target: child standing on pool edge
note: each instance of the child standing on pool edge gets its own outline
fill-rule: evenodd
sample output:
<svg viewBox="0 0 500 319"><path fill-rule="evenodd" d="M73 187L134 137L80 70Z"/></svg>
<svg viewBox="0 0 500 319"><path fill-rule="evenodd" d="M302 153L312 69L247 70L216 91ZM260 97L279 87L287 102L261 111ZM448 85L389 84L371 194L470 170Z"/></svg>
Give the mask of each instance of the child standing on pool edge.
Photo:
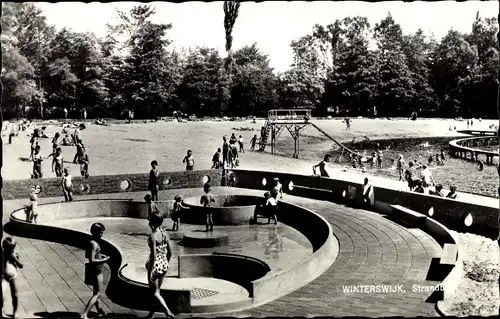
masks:
<svg viewBox="0 0 500 319"><path fill-rule="evenodd" d="M93 286L93 294L80 318L86 319L89 311L95 305L97 312L101 315L105 315L104 311L100 306L99 299L104 293L104 284L103 271L104 265L109 259L109 257L101 254L101 248L99 243L103 235L105 228L102 223L93 223L90 229L90 232L92 236L92 239L85 255L89 262L85 264L85 284Z"/></svg>
<svg viewBox="0 0 500 319"><path fill-rule="evenodd" d="M214 196L210 193L211 189L210 185L207 182L204 186L204 190L205 194L201 196L200 203L203 207L207 208L211 207L211 203L215 202L215 200ZM210 209L206 209L206 232L213 231L213 224L212 213Z"/></svg>
<svg viewBox="0 0 500 319"><path fill-rule="evenodd" d="M9 285L11 292L11 296L13 308L13 313L12 317L17 319L18 301L18 290L16 277L17 277L17 268L23 268L23 264L20 262L18 254L15 252L16 242L13 238L7 237L2 241L3 257L3 278ZM2 304L2 315L4 315L3 310L3 301Z"/></svg>
<svg viewBox="0 0 500 319"><path fill-rule="evenodd" d="M150 172L149 177L148 187L151 192L151 196L153 201L158 201L159 180L159 176L158 163L155 159L151 163L152 170L151 168Z"/></svg>

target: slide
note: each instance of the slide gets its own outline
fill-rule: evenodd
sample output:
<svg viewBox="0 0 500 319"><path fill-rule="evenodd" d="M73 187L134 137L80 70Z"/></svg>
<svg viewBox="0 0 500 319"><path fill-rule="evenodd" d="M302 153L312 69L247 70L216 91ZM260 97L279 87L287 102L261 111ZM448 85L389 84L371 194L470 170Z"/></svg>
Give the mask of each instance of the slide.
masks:
<svg viewBox="0 0 500 319"><path fill-rule="evenodd" d="M346 151L355 155L357 155L362 157L364 156L348 148L339 142L328 134L322 129L312 122L310 120L309 123L310 124L323 134L330 139L335 143Z"/></svg>

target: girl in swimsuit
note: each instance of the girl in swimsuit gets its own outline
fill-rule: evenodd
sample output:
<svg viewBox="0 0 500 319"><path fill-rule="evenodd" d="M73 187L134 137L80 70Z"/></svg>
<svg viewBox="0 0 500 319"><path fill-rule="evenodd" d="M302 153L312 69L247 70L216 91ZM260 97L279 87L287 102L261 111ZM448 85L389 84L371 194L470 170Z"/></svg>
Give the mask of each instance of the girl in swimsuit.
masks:
<svg viewBox="0 0 500 319"><path fill-rule="evenodd" d="M95 305L97 312L101 315L105 315L104 311L100 306L99 299L104 293L104 283L103 272L104 264L109 260L108 256L101 254L101 249L99 243L103 235L105 228L102 223L93 223L90 229L93 238L90 242L89 248L86 252L86 256L89 260L89 262L85 264L85 284L93 286L93 294L80 318L86 319L89 311Z"/></svg>
<svg viewBox="0 0 500 319"><path fill-rule="evenodd" d="M152 307L150 312L146 318L154 318L154 307L155 301L158 301L162 307L167 318L174 318L173 314L169 309L160 293L160 290L165 276L167 272L172 253L169 236L165 228L161 227L163 220L163 216L154 212L150 217L149 221L149 225L152 231L148 239L148 245L150 249L150 255L145 265L148 273L148 280L150 288L154 291L153 297L154 296Z"/></svg>
<svg viewBox="0 0 500 319"><path fill-rule="evenodd" d="M18 255L15 251L16 243L14 239L10 237L6 237L2 242L2 246L4 253L3 265L4 269L3 274L3 280L8 281L11 291L11 296L13 307L13 317L16 318L17 317L18 303L18 296L17 291L18 291L16 278L17 276L17 268L23 268L23 265L20 261ZM2 304L2 315L3 313L3 302Z"/></svg>

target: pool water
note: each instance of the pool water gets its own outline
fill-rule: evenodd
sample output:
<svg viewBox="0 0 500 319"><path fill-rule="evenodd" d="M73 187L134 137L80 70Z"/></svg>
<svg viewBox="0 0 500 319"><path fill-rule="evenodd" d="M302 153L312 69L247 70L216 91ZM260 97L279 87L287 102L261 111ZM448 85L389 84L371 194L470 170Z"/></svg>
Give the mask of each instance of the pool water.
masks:
<svg viewBox="0 0 500 319"><path fill-rule="evenodd" d="M213 252L241 254L259 259L267 263L271 269L270 274L293 268L313 254L313 247L306 237L296 230L280 222L278 226L270 224L258 225L224 226L214 226L215 230L228 233L228 245L210 248L200 248L186 247L179 244L184 232L204 230L205 225L195 225L181 224L179 232L170 232L173 254L167 276L172 277L178 277L178 261L177 256L187 254L209 254ZM103 237L113 242L123 251L129 267L133 264L136 275L147 277L145 263L149 255L149 249L147 243L147 237L151 231L146 220L127 218L99 218L74 219L58 221L50 224L56 226L87 232L93 223L100 222L107 227ZM167 220L163 226L171 228L171 221Z"/></svg>

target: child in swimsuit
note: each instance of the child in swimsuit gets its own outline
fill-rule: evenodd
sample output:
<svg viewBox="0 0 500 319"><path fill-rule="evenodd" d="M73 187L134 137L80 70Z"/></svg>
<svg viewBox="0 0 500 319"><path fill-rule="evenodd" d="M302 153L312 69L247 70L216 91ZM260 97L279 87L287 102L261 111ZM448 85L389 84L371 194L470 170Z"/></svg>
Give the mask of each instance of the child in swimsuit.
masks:
<svg viewBox="0 0 500 319"><path fill-rule="evenodd" d="M61 183L65 199L65 201L73 201L72 194L73 189L72 184L72 176L71 176L68 168L64 168L63 172L64 172L63 176L61 179Z"/></svg>
<svg viewBox="0 0 500 319"><path fill-rule="evenodd" d="M318 168L319 166L320 172L320 176L325 177L329 177L329 175L327 171L326 170L326 166L330 161L331 155L328 154L324 156L324 160L322 161L318 164L314 166L313 167L313 174L316 175L316 168Z"/></svg>
<svg viewBox="0 0 500 319"><path fill-rule="evenodd" d="M192 151L188 149L187 154L183 160L183 163L186 163L186 170L193 170L195 162L192 155Z"/></svg>
<svg viewBox="0 0 500 319"><path fill-rule="evenodd" d="M159 182L159 172L157 168L159 163L155 160L153 160L150 165L151 165L151 169L149 174L148 187L148 188L151 192L151 194L152 200L157 201L158 199L158 195L159 185L158 180Z"/></svg>
<svg viewBox="0 0 500 319"><path fill-rule="evenodd" d="M274 185L272 190L271 191L271 195L276 199L281 199L283 198L283 194L282 185L280 182L278 177L277 177L275 178L274 179Z"/></svg>
<svg viewBox="0 0 500 319"><path fill-rule="evenodd" d="M81 150L80 157L79 155L78 161L80 165L80 169L81 175L82 177L87 178L89 177L88 168L89 170L89 158L87 153L86 152L84 147L82 147Z"/></svg>
<svg viewBox="0 0 500 319"><path fill-rule="evenodd" d="M30 204L27 206L25 206L26 220L28 222L33 223L31 222L37 223L38 211L38 201L37 203L38 198L36 194L32 193L31 195L30 193Z"/></svg>
<svg viewBox="0 0 500 319"><path fill-rule="evenodd" d="M60 136L60 133L58 132L56 132L52 140L53 152L54 153L55 153L57 148L58 148L58 140Z"/></svg>
<svg viewBox="0 0 500 319"><path fill-rule="evenodd" d="M201 196L200 200L200 204L204 206L203 207L207 208L211 207L211 203L215 202L215 200L214 196L210 193L211 189L210 185L207 182L204 186L204 190L205 194ZM210 209L206 209L206 232L211 231L213 231L213 224L212 213Z"/></svg>
<svg viewBox="0 0 500 319"><path fill-rule="evenodd" d="M161 214L159 209L156 203L152 200L152 196L149 194L147 194L144 198L145 201L148 205L148 217L147 219L149 220L152 214L155 213Z"/></svg>
<svg viewBox="0 0 500 319"><path fill-rule="evenodd" d="M183 206L182 201L182 197L178 195L176 196L175 197L175 201L173 204L172 218L173 222L172 231L177 231L179 230L180 220L180 216L182 209L188 209L187 207Z"/></svg>
<svg viewBox="0 0 500 319"><path fill-rule="evenodd" d="M42 169L42 165L43 157L41 153L40 152L40 147L38 144L35 148L35 152L33 155L33 178L37 179L43 177Z"/></svg>
<svg viewBox="0 0 500 319"><path fill-rule="evenodd" d="M93 286L93 294L80 318L86 319L89 311L95 305L97 312L101 315L106 315L99 303L99 299L104 293L104 284L103 271L104 265L109 259L109 257L101 253L101 249L99 243L103 235L105 228L102 223L93 223L90 229L90 232L92 236L92 239L84 257L88 258L89 262L85 264L85 284Z"/></svg>
<svg viewBox="0 0 500 319"><path fill-rule="evenodd" d="M212 165L211 169L217 169L221 167L221 162L220 158L221 154L221 148L218 148L216 153L214 153L212 160L213 165Z"/></svg>
<svg viewBox="0 0 500 319"><path fill-rule="evenodd" d="M3 254L4 252L3 265L4 269L2 278L9 284L11 292L11 296L13 308L13 318L17 318L18 302L18 287L16 278L17 276L17 270L18 268L22 269L24 265L20 262L18 254L15 252L16 242L12 237L6 237L2 242Z"/></svg>
<svg viewBox="0 0 500 319"><path fill-rule="evenodd" d="M62 177L63 173L64 166L64 162L62 154L62 149L59 147L57 147L52 155L53 156L52 167L52 172L55 172L57 178L58 177Z"/></svg>

